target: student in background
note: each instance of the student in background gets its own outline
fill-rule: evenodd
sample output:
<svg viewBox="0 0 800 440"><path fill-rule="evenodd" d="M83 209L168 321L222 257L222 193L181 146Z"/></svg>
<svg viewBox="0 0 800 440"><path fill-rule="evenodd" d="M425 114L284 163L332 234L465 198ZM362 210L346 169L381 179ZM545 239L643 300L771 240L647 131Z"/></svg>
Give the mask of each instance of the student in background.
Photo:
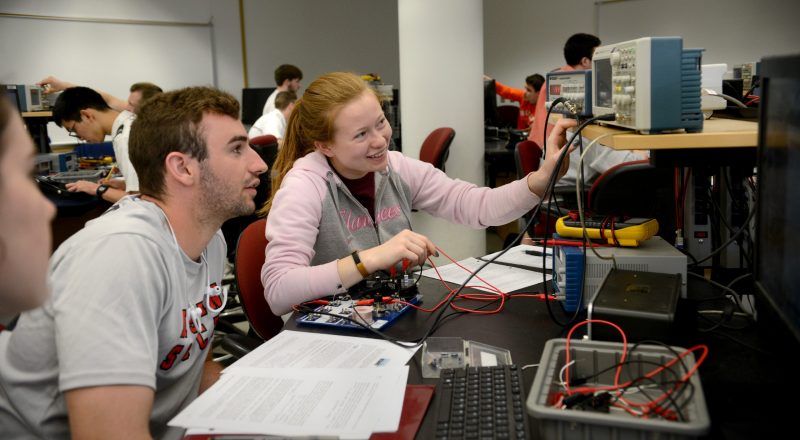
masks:
<svg viewBox="0 0 800 440"><path fill-rule="evenodd" d="M246 131L239 120L239 105L235 97L211 88L195 87L164 93L145 103L131 133L131 158L140 175L141 195L124 199L63 243L54 253L50 266L53 295L42 308L23 313L0 351L0 422L4 439L31 438L61 439L182 438L184 430L167 427L167 423L218 377L221 367L209 359L216 320L226 301L217 288L221 282L226 249L219 227L227 219L252 213L258 177L267 167L247 143Z"/></svg>
<svg viewBox="0 0 800 440"><path fill-rule="evenodd" d="M4 96L0 96L0 205L0 285L0 316L12 316L22 311L37 307L47 298L49 291L47 284L47 266L52 244L51 222L55 214L55 207L42 195L31 176L34 169L35 148L21 118ZM0 332L0 346L5 342L8 332Z"/></svg>
<svg viewBox="0 0 800 440"><path fill-rule="evenodd" d="M301 85L300 82L303 77L302 71L296 66L288 64L282 64L275 69L274 77L277 87L275 91L270 95L265 103L262 113L264 115L275 109L275 100L279 92L286 91L291 91L297 93Z"/></svg>
<svg viewBox="0 0 800 440"><path fill-rule="evenodd" d="M503 84L495 80L496 93L503 98L509 100L519 103L519 114L516 128L522 130L528 129L532 123L536 114L536 105L541 88L544 83L544 77L537 73L525 77L525 89L517 89ZM491 80L494 78L484 75L484 80Z"/></svg>
<svg viewBox="0 0 800 440"><path fill-rule="evenodd" d="M150 98L164 91L158 86L149 82L137 82L130 86L130 93L126 101L116 97L106 92L95 89L112 109L120 112L125 110L136 113L139 106L143 101ZM48 76L36 84L42 86L45 94L60 92L68 88L76 87L77 85L66 81L60 80L52 76Z"/></svg>
<svg viewBox="0 0 800 440"><path fill-rule="evenodd" d="M286 136L274 167L272 196L259 213L268 214L266 262L261 275L267 301L275 315L287 313L293 305L344 291L374 272L397 267L405 258L413 265L420 265L437 250L430 238L411 230L411 208L479 229L507 223L520 217L540 201L559 155L558 148L551 148L540 169L517 181L492 189L453 179L431 165L389 149L392 130L385 117L376 93L354 74L338 72L322 76L311 84L289 117ZM551 141L554 145L564 145L564 129L577 125L574 121L564 119L552 132ZM566 162L559 173L566 171Z"/></svg>
<svg viewBox="0 0 800 440"><path fill-rule="evenodd" d="M136 115L126 110L120 112L109 107L100 94L93 90L85 87L73 87L65 90L60 94L53 108L53 118L57 125L66 129L69 135L88 142L97 143L103 142L107 135L111 135L117 165L125 181L109 180L104 182L78 181L67 184L67 190L74 192L83 192L113 203L117 202L128 193L139 192L139 182L137 174L129 159L128 141L130 133L130 128Z"/></svg>
<svg viewBox="0 0 800 440"><path fill-rule="evenodd" d="M592 69L592 58L595 50L601 43L600 39L593 35L582 33L578 33L570 36L565 44L563 51L564 57L567 64L556 71L588 70ZM528 139L533 140L540 148L544 148L544 134L545 124L547 123L548 135L553 126L546 121L547 110L545 107L546 98L546 93L540 93L537 100L535 112L536 117L531 127Z"/></svg>
<svg viewBox="0 0 800 440"><path fill-rule="evenodd" d="M249 138L270 134L274 136L278 139L280 145L284 136L286 128L286 122L292 110L297 99L296 93L292 91L284 91L278 93L275 100L275 109L259 118L250 129L248 134Z"/></svg>

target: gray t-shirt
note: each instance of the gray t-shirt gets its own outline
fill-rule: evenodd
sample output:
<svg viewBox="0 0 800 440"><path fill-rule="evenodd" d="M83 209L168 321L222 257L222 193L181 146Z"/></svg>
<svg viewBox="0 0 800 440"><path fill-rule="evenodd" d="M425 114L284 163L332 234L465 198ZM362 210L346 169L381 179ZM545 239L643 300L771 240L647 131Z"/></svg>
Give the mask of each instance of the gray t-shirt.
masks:
<svg viewBox="0 0 800 440"><path fill-rule="evenodd" d="M583 164L584 174L584 184L587 191L594 180L601 174L613 167L619 164L632 161L636 161L646 159L638 154L628 150L615 150L600 143L593 145L584 158ZM574 188L577 182L580 170L579 166L581 153L575 141L576 148L570 154L570 159L569 168L566 174L557 181L556 187L570 187ZM581 138L584 148L592 141L586 138Z"/></svg>
<svg viewBox="0 0 800 440"><path fill-rule="evenodd" d="M0 425L3 439L28 438L69 439L68 417L62 392L78 388L109 385L139 385L153 388L155 395L150 421L151 434L156 438L181 438L183 431L165 426L167 422L196 397L206 355L211 343L216 315L205 308L204 299L208 284L221 281L226 248L220 231L213 237L205 251L206 264L192 261L176 246L163 213L155 204L131 196L124 198L101 217L92 221L58 248L49 262L53 297L40 308L22 314L15 329L0 333ZM186 314L189 304L203 308L202 329L199 333L193 324L187 324ZM217 309L222 299L213 296L211 305Z"/></svg>

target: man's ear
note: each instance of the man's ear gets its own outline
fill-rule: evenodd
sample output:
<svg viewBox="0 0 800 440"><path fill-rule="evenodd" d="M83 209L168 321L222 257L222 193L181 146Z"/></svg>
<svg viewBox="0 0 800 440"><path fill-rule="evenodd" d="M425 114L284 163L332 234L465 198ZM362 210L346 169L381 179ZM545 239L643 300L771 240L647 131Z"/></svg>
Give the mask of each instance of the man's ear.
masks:
<svg viewBox="0 0 800 440"><path fill-rule="evenodd" d="M95 110L90 108L80 109L79 113L83 121L84 120L91 121L95 116Z"/></svg>
<svg viewBox="0 0 800 440"><path fill-rule="evenodd" d="M171 178L186 186L192 186L199 175L199 169L197 166L197 160L184 153L173 151L166 156L165 163L165 178Z"/></svg>
<svg viewBox="0 0 800 440"><path fill-rule="evenodd" d="M321 152L326 156L329 157L333 157L333 149L327 144L318 141L314 141L314 147Z"/></svg>

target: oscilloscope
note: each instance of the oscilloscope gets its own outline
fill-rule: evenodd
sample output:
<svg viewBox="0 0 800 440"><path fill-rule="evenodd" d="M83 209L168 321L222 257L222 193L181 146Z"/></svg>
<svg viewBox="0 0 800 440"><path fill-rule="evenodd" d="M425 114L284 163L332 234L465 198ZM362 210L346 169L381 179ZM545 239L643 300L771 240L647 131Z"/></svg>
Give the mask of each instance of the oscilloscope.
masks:
<svg viewBox="0 0 800 440"><path fill-rule="evenodd" d="M614 121L607 121L602 123L636 130L643 133L654 133L684 129L688 132L702 131L703 117L701 106L701 49L684 49L681 37L645 37L634 40L598 47L593 55L592 92L592 111L595 115L613 113L617 116Z"/></svg>

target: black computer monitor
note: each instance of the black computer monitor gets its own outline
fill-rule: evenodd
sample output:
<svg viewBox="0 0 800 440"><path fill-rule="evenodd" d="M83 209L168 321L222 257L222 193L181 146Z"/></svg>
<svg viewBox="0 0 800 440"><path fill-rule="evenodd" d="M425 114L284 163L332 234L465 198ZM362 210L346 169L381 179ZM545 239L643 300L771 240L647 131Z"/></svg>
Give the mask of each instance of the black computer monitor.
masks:
<svg viewBox="0 0 800 440"><path fill-rule="evenodd" d="M499 120L497 106L496 88L495 79L484 80L484 123L485 127L499 127Z"/></svg>
<svg viewBox="0 0 800 440"><path fill-rule="evenodd" d="M761 94L758 138L757 207L755 251L756 255L754 276L758 295L757 307L759 315L758 322L768 327L771 337L797 345L800 341L800 59L800 55L765 58L761 64Z"/></svg>
<svg viewBox="0 0 800 440"><path fill-rule="evenodd" d="M271 93L277 88L272 87L270 88L246 88L242 89L242 124L251 125L263 114L263 107Z"/></svg>

